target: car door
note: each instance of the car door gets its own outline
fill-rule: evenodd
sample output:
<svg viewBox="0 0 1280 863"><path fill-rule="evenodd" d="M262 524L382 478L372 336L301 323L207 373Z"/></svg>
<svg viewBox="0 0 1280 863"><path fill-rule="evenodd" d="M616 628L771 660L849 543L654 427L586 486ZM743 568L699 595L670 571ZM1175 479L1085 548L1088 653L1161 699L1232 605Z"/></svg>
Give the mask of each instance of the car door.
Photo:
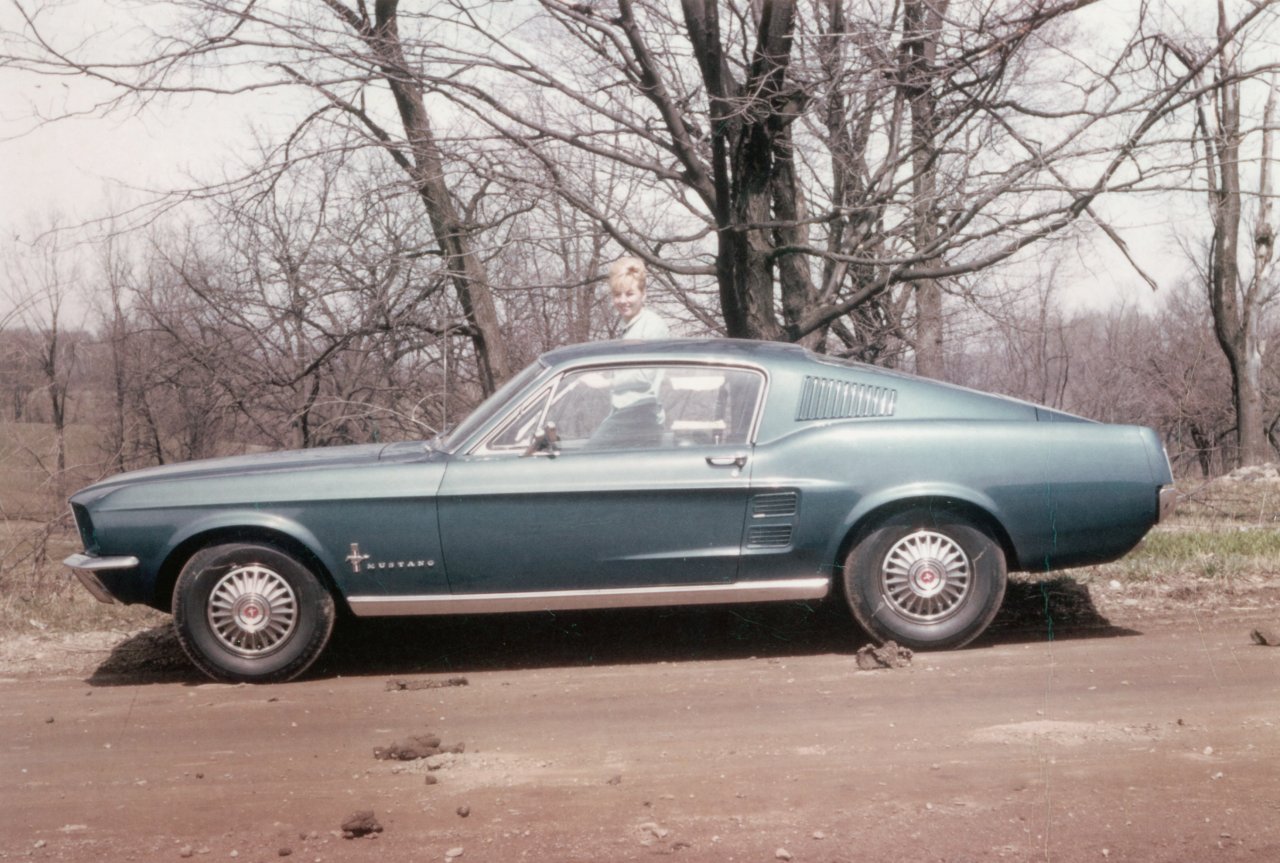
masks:
<svg viewBox="0 0 1280 863"><path fill-rule="evenodd" d="M750 478L750 438L765 380L758 370L686 365L627 365L568 372L514 410L492 436L450 461L438 498L441 537L451 590L456 593L594 590L724 583L737 578ZM558 451L533 451L527 441L549 423L558 433Z"/></svg>

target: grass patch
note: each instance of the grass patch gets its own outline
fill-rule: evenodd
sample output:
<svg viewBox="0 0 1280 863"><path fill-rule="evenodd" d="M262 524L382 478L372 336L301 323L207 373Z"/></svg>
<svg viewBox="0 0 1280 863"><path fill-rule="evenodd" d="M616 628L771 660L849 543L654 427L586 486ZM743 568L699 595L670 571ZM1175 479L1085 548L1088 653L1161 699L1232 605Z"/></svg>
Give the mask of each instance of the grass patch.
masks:
<svg viewBox="0 0 1280 863"><path fill-rule="evenodd" d="M1096 569L1107 578L1123 581L1142 581L1165 580L1175 577L1214 580L1261 576L1276 576L1280 558L1280 531L1268 528L1240 529L1233 526L1228 529L1216 528L1182 528L1174 527L1157 527L1137 549L1121 560Z"/></svg>
<svg viewBox="0 0 1280 863"><path fill-rule="evenodd" d="M1144 544L1132 554L1136 558L1150 558L1161 559L1172 564L1189 564L1210 557L1231 557L1245 560L1260 559L1263 564L1267 559L1280 561L1280 531L1264 528L1223 531L1203 530L1156 530L1151 533Z"/></svg>

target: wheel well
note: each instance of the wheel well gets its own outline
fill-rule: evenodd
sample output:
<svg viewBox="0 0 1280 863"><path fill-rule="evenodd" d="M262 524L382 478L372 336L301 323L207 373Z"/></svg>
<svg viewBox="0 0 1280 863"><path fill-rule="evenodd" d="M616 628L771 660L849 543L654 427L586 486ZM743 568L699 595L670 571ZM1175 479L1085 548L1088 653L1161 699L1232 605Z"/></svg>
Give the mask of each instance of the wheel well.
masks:
<svg viewBox="0 0 1280 863"><path fill-rule="evenodd" d="M901 513L917 509L937 509L963 515L983 527L1000 546L1011 568L1018 561L1011 539L999 521L983 508L967 501L948 497L927 497L893 501L877 508L864 515L851 527L839 547L832 568L837 577L833 579L838 590L844 591L844 563L850 551L869 534L888 519Z"/></svg>
<svg viewBox="0 0 1280 863"><path fill-rule="evenodd" d="M172 606L172 598L176 583L184 565L199 550L217 544L233 542L249 543L260 542L274 546L298 559L319 579L324 587L339 603L340 608L345 605L329 571L307 546L285 533L264 528L231 527L213 530L190 537L174 549L166 559L159 570L152 605L159 610L169 611Z"/></svg>

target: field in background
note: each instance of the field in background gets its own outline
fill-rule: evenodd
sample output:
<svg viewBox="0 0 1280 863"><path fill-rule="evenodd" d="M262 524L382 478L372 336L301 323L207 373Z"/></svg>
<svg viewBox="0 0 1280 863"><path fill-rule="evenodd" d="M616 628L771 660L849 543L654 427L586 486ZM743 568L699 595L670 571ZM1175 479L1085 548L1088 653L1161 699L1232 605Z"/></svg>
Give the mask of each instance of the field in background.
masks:
<svg viewBox="0 0 1280 863"><path fill-rule="evenodd" d="M100 476L109 457L94 444L98 430L82 425L68 430L68 476L60 490L50 478L55 453L51 428L39 424L0 424L0 637L48 631L132 630L158 623L165 616L149 609L100 604L91 598L59 562L80 548L65 506L65 495ZM1179 487L1183 498L1175 517L1156 528L1138 549L1117 563L1059 573L1017 576L1018 580L1068 579L1098 593L1119 592L1133 601L1231 603L1256 592L1280 589L1280 471L1272 466L1238 471L1212 481L1184 480Z"/></svg>
<svg viewBox="0 0 1280 863"><path fill-rule="evenodd" d="M50 424L0 422L0 518L38 520L45 520L50 512L65 509L65 495L102 476L110 457L98 444L100 431L89 425L72 425L66 429L67 471L60 488L55 480L57 460L56 438Z"/></svg>

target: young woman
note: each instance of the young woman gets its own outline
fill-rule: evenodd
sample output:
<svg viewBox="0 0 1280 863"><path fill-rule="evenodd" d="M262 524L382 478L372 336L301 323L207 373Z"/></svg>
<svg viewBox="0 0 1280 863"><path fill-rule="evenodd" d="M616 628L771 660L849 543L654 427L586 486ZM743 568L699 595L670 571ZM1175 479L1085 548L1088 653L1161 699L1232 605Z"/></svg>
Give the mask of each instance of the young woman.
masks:
<svg viewBox="0 0 1280 863"><path fill-rule="evenodd" d="M646 289L646 269L643 261L635 257L623 257L615 262L610 268L608 279L614 307L621 317L625 326L621 339L669 339L669 329L663 318L653 311L645 307Z"/></svg>

